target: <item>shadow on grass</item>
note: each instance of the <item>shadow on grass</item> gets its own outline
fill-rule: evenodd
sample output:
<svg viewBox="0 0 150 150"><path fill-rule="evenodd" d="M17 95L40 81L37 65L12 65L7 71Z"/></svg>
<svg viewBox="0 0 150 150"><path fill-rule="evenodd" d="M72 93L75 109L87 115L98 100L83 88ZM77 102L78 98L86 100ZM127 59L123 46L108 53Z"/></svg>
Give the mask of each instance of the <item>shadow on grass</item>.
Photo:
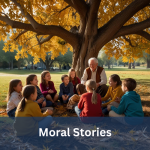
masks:
<svg viewBox="0 0 150 150"><path fill-rule="evenodd" d="M135 80L137 81L137 85L139 85L150 86L150 79L137 79L139 80Z"/></svg>

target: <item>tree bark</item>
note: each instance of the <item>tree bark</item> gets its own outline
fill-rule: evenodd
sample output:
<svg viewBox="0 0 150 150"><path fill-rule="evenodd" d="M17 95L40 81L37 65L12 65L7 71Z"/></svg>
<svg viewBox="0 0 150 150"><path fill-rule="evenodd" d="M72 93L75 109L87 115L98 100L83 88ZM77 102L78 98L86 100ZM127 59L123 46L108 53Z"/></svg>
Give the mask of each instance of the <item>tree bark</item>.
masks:
<svg viewBox="0 0 150 150"><path fill-rule="evenodd" d="M131 63L128 63L128 69L131 69Z"/></svg>

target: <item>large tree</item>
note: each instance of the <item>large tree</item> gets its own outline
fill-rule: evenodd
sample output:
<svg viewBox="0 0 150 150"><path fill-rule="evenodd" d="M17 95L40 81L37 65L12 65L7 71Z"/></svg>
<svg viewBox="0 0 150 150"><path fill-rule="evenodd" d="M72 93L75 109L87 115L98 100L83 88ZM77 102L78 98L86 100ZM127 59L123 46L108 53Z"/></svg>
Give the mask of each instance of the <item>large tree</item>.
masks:
<svg viewBox="0 0 150 150"><path fill-rule="evenodd" d="M150 0L1 0L0 3L0 33L3 40L5 39L6 33L10 31L11 28L16 28L16 32L12 33L11 40L6 47L4 51L7 51L10 44L14 50L17 42L22 46L22 51L18 51L17 58L27 56L27 52L28 53L35 57L35 61L36 63L40 57L45 61L46 52L52 51L53 57L57 57L59 54L59 52L65 53L67 48L64 47L71 46L73 49L73 58L72 67L76 69L79 77L81 77L83 71L88 64L88 59L91 57L97 57L100 50L103 46L110 42L112 43L115 39L125 37L123 38L127 38L126 35L130 35L134 34L139 35L150 41L149 29L150 25ZM110 52L112 56L113 53ZM55 38L56 44L54 41ZM107 47L108 50L108 44Z"/></svg>

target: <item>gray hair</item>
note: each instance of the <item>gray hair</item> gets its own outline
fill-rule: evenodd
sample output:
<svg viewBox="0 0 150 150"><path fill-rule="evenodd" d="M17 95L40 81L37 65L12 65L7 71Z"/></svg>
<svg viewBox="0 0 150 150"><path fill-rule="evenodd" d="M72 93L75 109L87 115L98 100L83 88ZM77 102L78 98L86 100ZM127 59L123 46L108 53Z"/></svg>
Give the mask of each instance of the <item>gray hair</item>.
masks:
<svg viewBox="0 0 150 150"><path fill-rule="evenodd" d="M96 64L97 63L98 65L98 60L94 57L93 57L88 60L88 64L90 64L91 61L94 60Z"/></svg>

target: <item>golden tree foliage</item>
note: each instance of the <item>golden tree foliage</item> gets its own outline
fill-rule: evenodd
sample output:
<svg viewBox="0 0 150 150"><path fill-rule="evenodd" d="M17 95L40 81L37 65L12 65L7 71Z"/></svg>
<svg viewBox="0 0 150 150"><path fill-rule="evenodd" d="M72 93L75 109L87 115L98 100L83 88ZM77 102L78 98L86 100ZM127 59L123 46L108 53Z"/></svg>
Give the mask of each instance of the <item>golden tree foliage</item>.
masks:
<svg viewBox="0 0 150 150"><path fill-rule="evenodd" d="M60 53L65 54L68 48L70 47L72 52L76 45L73 39L80 41L80 37L76 37L75 33L77 29L80 36L79 28L81 25L81 14L82 8L75 9L75 2L75 0L73 4L70 0L0 0L0 40L7 40L3 50L6 52L9 51L13 52L15 49L17 52L16 59L28 57L28 53L29 54L34 57L34 63L38 62L41 57L44 61L47 52L51 52L53 59L59 55ZM122 36L115 37L115 34L113 39L109 39L108 43L104 47L106 54L110 57L115 56L116 60L121 56L123 56L123 61L125 62L129 60L132 62L133 59L136 59L142 55L142 49L149 53L149 42L144 38L136 34L132 34L127 37L123 38ZM129 5L134 1L132 0L101 0L98 10L97 14L98 20L98 25L97 30L100 29L118 14L121 12ZM130 19L123 25L126 26L141 22L149 18L150 16L150 7L144 7L132 16L131 15ZM91 1L93 0L80 1L84 6L83 1L86 4L95 3ZM50 32L54 34L51 35L46 32L51 27L54 29ZM43 25L42 31L41 33L39 29L39 25ZM9 41L7 37L8 32L11 36ZM147 28L143 31L149 33L149 29ZM74 39L68 38L73 34ZM19 44L22 47L20 51L18 48ZM62 31L63 36L58 32ZM76 0L77 3L80 0ZM74 4L74 7L70 6ZM60 29L57 31L55 30Z"/></svg>

